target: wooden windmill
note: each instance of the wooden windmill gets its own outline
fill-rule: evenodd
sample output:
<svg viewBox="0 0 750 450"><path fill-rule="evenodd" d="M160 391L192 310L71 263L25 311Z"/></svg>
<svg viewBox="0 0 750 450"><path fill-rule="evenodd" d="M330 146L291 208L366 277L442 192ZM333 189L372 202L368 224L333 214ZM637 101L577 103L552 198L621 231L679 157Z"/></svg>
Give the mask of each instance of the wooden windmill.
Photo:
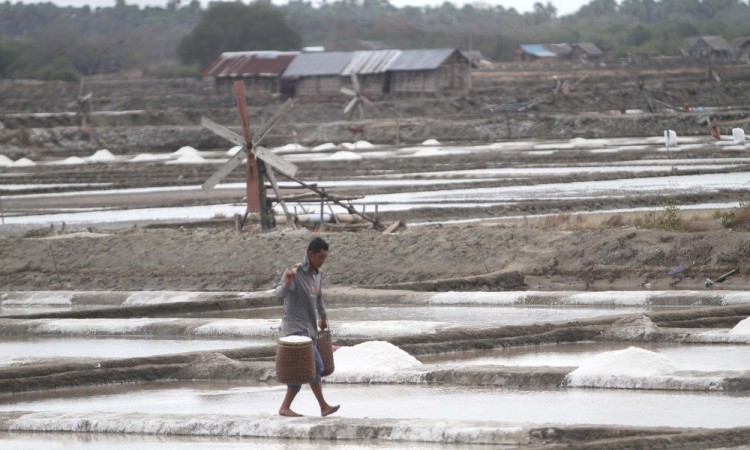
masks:
<svg viewBox="0 0 750 450"><path fill-rule="evenodd" d="M233 156L202 185L202 190L209 191L247 158L246 173L247 185L246 189L247 207L245 216L240 225L240 229L249 213L256 213L260 215L261 226L264 231L274 227L274 211L268 207L265 188L265 178L267 178L286 216L288 226L297 227L280 193L274 171L295 182L319 196L322 202L326 201L337 205L373 224L374 228L381 230L385 228L378 220L356 210L351 203L345 203L340 199L327 193L313 184L308 184L294 177L299 167L259 145L274 126L294 105L290 99L270 118L262 126L255 135L251 132L245 94L244 84L242 80L236 80L233 86L243 131L242 136L223 126L205 117L201 118L201 125L242 149Z"/></svg>
<svg viewBox="0 0 750 450"><path fill-rule="evenodd" d="M93 96L92 91L84 95L83 93L84 89L84 82L82 78L79 87L79 92L76 99L68 104L68 108L76 107L77 116L80 121L80 127L86 127L88 124L88 117L92 110Z"/></svg>
<svg viewBox="0 0 750 450"><path fill-rule="evenodd" d="M299 167L259 145L274 126L293 106L293 102L289 100L270 118L261 127L256 134L251 133L243 80L236 80L234 84L234 92L242 126L242 136L223 126L205 117L201 118L201 125L237 146L241 146L242 150L233 155L229 160L202 185L202 190L207 191L212 189L247 158L246 173L247 186L246 191L247 207L244 221L249 213L258 213L263 231L273 227L274 223L273 211L268 209L265 187L265 177L269 180L279 202L282 206L290 226L294 226L294 222L280 194L273 170L293 179Z"/></svg>
<svg viewBox="0 0 750 450"><path fill-rule="evenodd" d="M344 109L344 113L349 115L350 119L354 113L355 107L358 111L360 120L364 119L364 107L365 105L374 109L375 107L371 100L364 95L356 73L351 73L352 88L341 87L340 92L351 97L350 101L347 104Z"/></svg>

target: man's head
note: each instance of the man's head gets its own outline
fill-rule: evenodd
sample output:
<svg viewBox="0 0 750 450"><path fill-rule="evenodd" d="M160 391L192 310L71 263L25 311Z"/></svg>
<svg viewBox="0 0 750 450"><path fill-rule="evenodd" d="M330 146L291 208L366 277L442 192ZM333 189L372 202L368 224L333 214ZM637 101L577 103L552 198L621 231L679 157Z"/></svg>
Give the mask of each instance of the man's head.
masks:
<svg viewBox="0 0 750 450"><path fill-rule="evenodd" d="M319 237L317 237L310 242L307 249L307 255L311 270L318 270L322 266L326 259L329 249L329 245L326 241Z"/></svg>

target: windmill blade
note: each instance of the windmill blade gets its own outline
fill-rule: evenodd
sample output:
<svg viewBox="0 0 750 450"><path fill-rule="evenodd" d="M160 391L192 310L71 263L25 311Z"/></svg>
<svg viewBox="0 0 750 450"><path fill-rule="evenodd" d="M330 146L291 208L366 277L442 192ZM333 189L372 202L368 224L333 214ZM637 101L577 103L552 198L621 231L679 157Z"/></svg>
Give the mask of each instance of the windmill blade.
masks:
<svg viewBox="0 0 750 450"><path fill-rule="evenodd" d="M242 124L243 136L246 142L250 142L251 136L250 124L245 92L244 81L242 80L235 80L233 85L234 89L235 98Z"/></svg>
<svg viewBox="0 0 750 450"><path fill-rule="evenodd" d="M358 93L360 92L360 84L356 73L351 73L351 77L352 85L353 89Z"/></svg>
<svg viewBox="0 0 750 450"><path fill-rule="evenodd" d="M358 101L358 97L356 96L351 99L351 100L347 105L344 110L345 115L346 114L350 113Z"/></svg>
<svg viewBox="0 0 750 450"><path fill-rule="evenodd" d="M363 95L361 95L361 99L364 104L375 109L375 106L373 102L367 97Z"/></svg>
<svg viewBox="0 0 750 450"><path fill-rule="evenodd" d="M253 146L258 145L266 136L277 122L294 106L294 102L289 98L274 114L273 116L266 121L260 129L260 131L253 136L252 142Z"/></svg>
<svg viewBox="0 0 750 450"><path fill-rule="evenodd" d="M201 187L204 191L208 191L212 189L224 178L238 166L239 166L247 155L245 151L239 151L212 175Z"/></svg>
<svg viewBox="0 0 750 450"><path fill-rule="evenodd" d="M221 125L205 117L201 117L201 125L206 128L213 132L219 136L231 142L236 145L242 146L246 145L244 139L239 135L228 128Z"/></svg>
<svg viewBox="0 0 750 450"><path fill-rule="evenodd" d="M342 87L340 90L341 93L351 96L356 96L357 94L358 93L353 90L345 87Z"/></svg>
<svg viewBox="0 0 750 450"><path fill-rule="evenodd" d="M80 101L83 102L85 102L91 100L93 93L91 92L82 97Z"/></svg>
<svg viewBox="0 0 750 450"><path fill-rule="evenodd" d="M262 146L253 147L253 154L259 159L277 171L287 176L292 177L295 175L298 170L297 166L279 156Z"/></svg>

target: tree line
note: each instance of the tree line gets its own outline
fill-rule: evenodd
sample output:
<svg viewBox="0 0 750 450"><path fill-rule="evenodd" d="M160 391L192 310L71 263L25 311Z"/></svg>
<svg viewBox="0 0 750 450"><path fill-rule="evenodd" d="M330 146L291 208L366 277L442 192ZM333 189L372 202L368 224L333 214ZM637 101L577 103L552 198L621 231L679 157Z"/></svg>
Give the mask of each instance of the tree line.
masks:
<svg viewBox="0 0 750 450"><path fill-rule="evenodd" d="M59 7L50 3L40 4L0 3L0 77L74 80L81 76L116 70L139 69L152 76L195 76L222 51L263 50L296 50L303 46L323 46L330 50L349 50L381 46L385 48L416 48L455 47L481 50L488 58L500 61L512 59L514 50L523 43L593 42L611 56L642 55L676 55L688 36L718 34L728 39L750 35L750 5L744 0L592 0L573 14L561 16L551 2L536 2L528 13L492 5L456 5L446 2L438 6L396 8L387 0L338 0L318 2L294 0L278 8L266 0L243 3L214 2L203 8L198 1L166 0L164 7L139 7L117 0L111 8Z"/></svg>

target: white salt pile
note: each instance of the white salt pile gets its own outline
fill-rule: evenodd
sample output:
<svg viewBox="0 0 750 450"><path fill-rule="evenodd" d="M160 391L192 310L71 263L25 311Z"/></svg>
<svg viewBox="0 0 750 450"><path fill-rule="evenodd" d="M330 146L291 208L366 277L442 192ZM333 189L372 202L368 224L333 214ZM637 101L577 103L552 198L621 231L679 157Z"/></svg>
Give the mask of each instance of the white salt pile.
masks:
<svg viewBox="0 0 750 450"><path fill-rule="evenodd" d="M63 160L56 163L56 164L65 165L76 165L85 164L88 162L82 158L76 156L72 156Z"/></svg>
<svg viewBox="0 0 750 450"><path fill-rule="evenodd" d="M641 387L648 384L644 378L657 377L674 373L678 369L673 361L663 355L636 347L630 347L626 349L602 353L596 356L567 375L568 385L576 387L634 388Z"/></svg>
<svg viewBox="0 0 750 450"><path fill-rule="evenodd" d="M336 148L338 147L334 144L329 142L314 147L311 149L313 152L317 152L331 150Z"/></svg>
<svg viewBox="0 0 750 450"><path fill-rule="evenodd" d="M354 149L354 144L347 142L343 142L338 145L338 147L346 150L350 150Z"/></svg>
<svg viewBox="0 0 750 450"><path fill-rule="evenodd" d="M13 160L4 155L0 154L0 167L7 167L12 165L13 164Z"/></svg>
<svg viewBox="0 0 750 450"><path fill-rule="evenodd" d="M307 149L307 148L299 144L295 143L291 143L280 147L274 148L274 151L286 152L287 151L303 151Z"/></svg>
<svg viewBox="0 0 750 450"><path fill-rule="evenodd" d="M436 156L442 154L442 151L439 149L433 148L430 148L426 149L421 149L414 153L414 157L418 157Z"/></svg>
<svg viewBox="0 0 750 450"><path fill-rule="evenodd" d="M163 157L156 155L148 153L140 153L131 159L130 162L154 161L157 160L163 159Z"/></svg>
<svg viewBox="0 0 750 450"><path fill-rule="evenodd" d="M665 144L666 147L673 147L677 145L677 135L675 131L673 130L665 130L664 132Z"/></svg>
<svg viewBox="0 0 750 450"><path fill-rule="evenodd" d="M29 159L24 157L12 163L11 166L16 167L29 167L34 166L37 164L35 162Z"/></svg>
<svg viewBox="0 0 750 450"><path fill-rule="evenodd" d="M362 156L350 151L339 151L327 157L328 160L362 160L363 158Z"/></svg>
<svg viewBox="0 0 750 450"><path fill-rule="evenodd" d="M117 158L107 149L101 149L96 152L91 156L87 158L88 161L97 162L106 162L115 160Z"/></svg>
<svg viewBox="0 0 750 450"><path fill-rule="evenodd" d="M442 143L435 139L430 139L423 141L421 145L426 146L435 146L442 145L440 144Z"/></svg>
<svg viewBox="0 0 750 450"><path fill-rule="evenodd" d="M408 378L419 378L420 373L404 373L399 371L411 369L419 369L422 363L408 353L385 341L369 341L350 347L341 347L334 354L335 372L325 379L330 382L354 383L359 382L404 382Z"/></svg>
<svg viewBox="0 0 750 450"><path fill-rule="evenodd" d="M367 149L374 148L375 146L369 142L364 140L361 140L354 143L354 148L357 149Z"/></svg>
<svg viewBox="0 0 750 450"><path fill-rule="evenodd" d="M205 163L206 159L199 154L187 154L187 153L179 156L176 160L168 161L164 164L196 164Z"/></svg>
<svg viewBox="0 0 750 450"><path fill-rule="evenodd" d="M745 144L745 132L743 128L733 128L732 131L733 140L733 144L739 146L744 146Z"/></svg>
<svg viewBox="0 0 750 450"><path fill-rule="evenodd" d="M173 155L179 155L177 156L186 155L198 155L199 151L196 149L190 146L184 146L177 150L177 151L173 152Z"/></svg>
<svg viewBox="0 0 750 450"><path fill-rule="evenodd" d="M733 335L746 336L750 336L750 317L749 317L739 322L734 328L733 328L727 333Z"/></svg>
<svg viewBox="0 0 750 450"><path fill-rule="evenodd" d="M242 146L235 146L231 148L226 152L226 155L230 156L234 156L235 155L242 150Z"/></svg>

